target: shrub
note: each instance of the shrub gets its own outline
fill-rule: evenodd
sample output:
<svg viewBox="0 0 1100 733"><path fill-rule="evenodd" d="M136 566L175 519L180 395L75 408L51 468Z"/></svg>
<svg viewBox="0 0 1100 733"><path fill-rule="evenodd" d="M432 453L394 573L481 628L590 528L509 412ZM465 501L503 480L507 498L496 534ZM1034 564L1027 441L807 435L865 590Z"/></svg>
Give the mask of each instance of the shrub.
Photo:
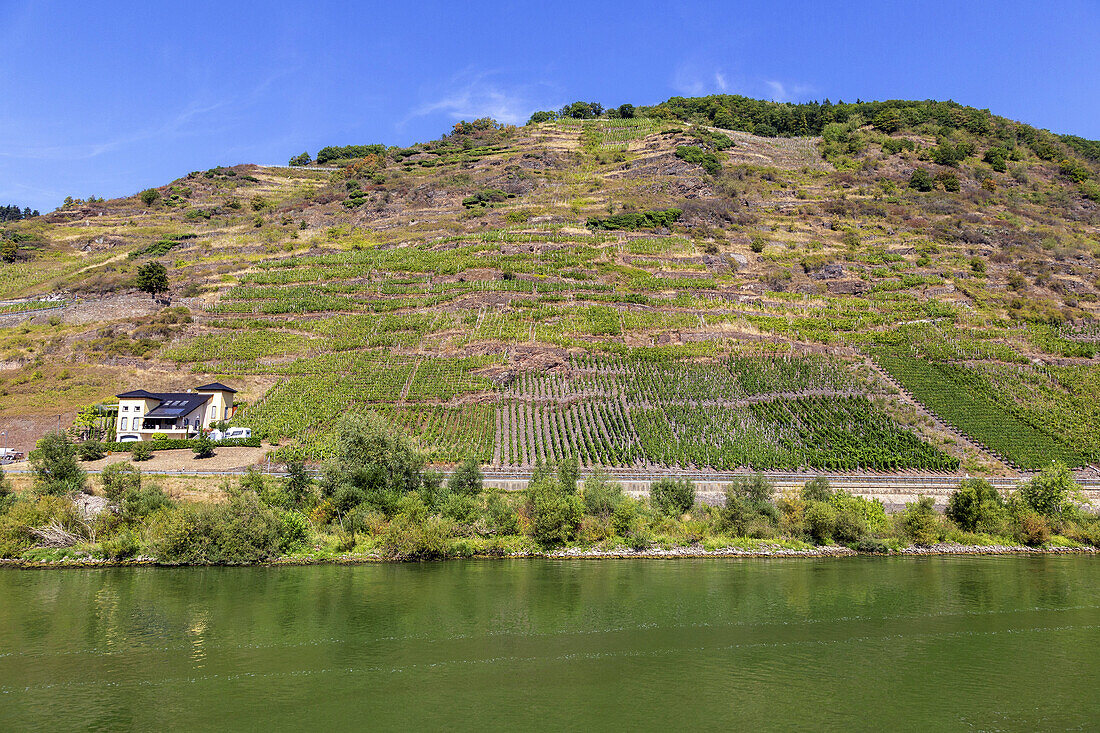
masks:
<svg viewBox="0 0 1100 733"><path fill-rule="evenodd" d="M447 557L453 526L449 521L435 517L420 519L414 514L398 514L389 525L382 536L379 548L384 557L399 560L435 560Z"/></svg>
<svg viewBox="0 0 1100 733"><path fill-rule="evenodd" d="M518 514L508 501L499 493L491 493L486 500L485 514L490 532L496 535L514 535L519 533L519 527Z"/></svg>
<svg viewBox="0 0 1100 733"><path fill-rule="evenodd" d="M808 533L815 544L827 544L832 541L837 518L837 510L830 504L819 501L810 501L805 512L805 522Z"/></svg>
<svg viewBox="0 0 1100 733"><path fill-rule="evenodd" d="M146 442L141 441L134 444L130 454L133 461L138 462L149 460L152 456L152 446Z"/></svg>
<svg viewBox="0 0 1100 733"><path fill-rule="evenodd" d="M276 557L279 551L281 522L274 511L260 503L255 494L249 493L234 497L226 505L197 507L185 506L159 511L148 523L146 531L146 543L158 561L170 564L201 564L205 563L232 564L261 562Z"/></svg>
<svg viewBox="0 0 1100 733"><path fill-rule="evenodd" d="M918 191L925 192L932 191L934 186L934 178L928 171L922 168L916 168L912 173L907 186Z"/></svg>
<svg viewBox="0 0 1100 733"><path fill-rule="evenodd" d="M858 542L855 548L858 552L865 553L882 554L886 553L890 550L884 541L872 538L864 538Z"/></svg>
<svg viewBox="0 0 1100 733"><path fill-rule="evenodd" d="M313 486L313 479L306 470L304 463L299 461L291 461L286 464L287 476L285 483L285 490L293 507L300 507L308 503L312 494Z"/></svg>
<svg viewBox="0 0 1100 733"><path fill-rule="evenodd" d="M583 513L583 506L580 498L574 494L566 492L555 477L545 474L533 477L527 489L527 511L532 523L531 534L543 547L551 547L563 544L573 537Z"/></svg>
<svg viewBox="0 0 1100 733"><path fill-rule="evenodd" d="M610 479L606 472L598 468L584 481L583 498L586 512L591 515L603 518L609 518L625 497L621 485Z"/></svg>
<svg viewBox="0 0 1100 733"><path fill-rule="evenodd" d="M128 462L120 462L107 465L101 472L100 477L105 496L113 503L119 503L127 492L140 490L141 486L140 470Z"/></svg>
<svg viewBox="0 0 1100 733"><path fill-rule="evenodd" d="M801 498L805 501L827 502L832 499L834 493L827 478L823 477L817 477L805 483L801 491Z"/></svg>
<svg viewBox="0 0 1100 733"><path fill-rule="evenodd" d="M863 518L855 511L845 509L837 511L833 529L833 537L840 542L851 543L856 542L867 534L867 525Z"/></svg>
<svg viewBox="0 0 1100 733"><path fill-rule="evenodd" d="M138 195L140 200L147 206L151 206L160 198L160 193L155 189L150 188L142 191Z"/></svg>
<svg viewBox="0 0 1100 733"><path fill-rule="evenodd" d="M323 475L320 485L322 499L331 499L336 510L343 513L362 502L388 515L393 514L403 496L420 488L423 480L423 457L413 449L407 439L391 434L385 422L376 415L353 415L343 417L336 427L334 456L323 465Z"/></svg>
<svg viewBox="0 0 1100 733"><path fill-rule="evenodd" d="M711 175L715 175L721 172L722 167L721 162L715 153L713 153L696 146L677 146L675 153L676 157L681 159L688 163L698 165Z"/></svg>
<svg viewBox="0 0 1100 733"><path fill-rule="evenodd" d="M1006 513L1004 499L1000 494L988 481L978 478L969 478L963 480L957 490L950 496L945 513L947 517L962 529L969 532L990 532L1003 519Z"/></svg>
<svg viewBox="0 0 1100 733"><path fill-rule="evenodd" d="M1019 499L1032 510L1046 517L1060 517L1070 512L1075 508L1072 499L1079 496L1080 486L1076 483L1070 470L1063 462L1052 462L1031 480L1022 484L1016 492Z"/></svg>
<svg viewBox="0 0 1100 733"><path fill-rule="evenodd" d="M279 512L279 552L285 554L293 552L303 548L308 542L310 534L310 526L308 520L299 512Z"/></svg>
<svg viewBox="0 0 1100 733"><path fill-rule="evenodd" d="M295 167L296 166L307 166L311 161L311 156L307 151L302 153L289 159L289 166Z"/></svg>
<svg viewBox="0 0 1100 733"><path fill-rule="evenodd" d="M106 456L101 443L97 440L87 440L76 446L76 453L80 461L84 462L89 461L100 460Z"/></svg>
<svg viewBox="0 0 1100 733"><path fill-rule="evenodd" d="M193 442L192 448L195 458L200 459L212 457L215 455L215 444L208 434L203 432L196 437Z"/></svg>
<svg viewBox="0 0 1100 733"><path fill-rule="evenodd" d="M460 463L447 481L447 489L449 493L465 496L477 496L483 490L483 475L479 461L475 458L467 458Z"/></svg>
<svg viewBox="0 0 1100 733"><path fill-rule="evenodd" d="M474 496L464 494L448 493L441 502L440 511L443 517L453 520L461 524L471 524L477 519L478 511L478 503Z"/></svg>
<svg viewBox="0 0 1100 733"><path fill-rule="evenodd" d="M612 514L611 521L611 525L614 532L621 537L625 537L631 533L637 522L638 516L638 502L630 497L625 497L615 508Z"/></svg>
<svg viewBox="0 0 1100 733"><path fill-rule="evenodd" d="M678 516L684 514L693 506L695 498L695 492L694 485L688 480L675 480L668 478L663 478L650 485L650 498L652 506L661 514L667 516Z"/></svg>
<svg viewBox="0 0 1100 733"><path fill-rule="evenodd" d="M1017 539L1029 546L1040 546L1049 541L1051 533L1049 520L1046 516L1034 511L1025 511L1020 515L1018 522Z"/></svg>
<svg viewBox="0 0 1100 733"><path fill-rule="evenodd" d="M931 546L940 540L940 523L934 508L933 498L921 496L917 502L909 503L901 516L901 525L905 536L918 546Z"/></svg>
<svg viewBox="0 0 1100 733"><path fill-rule="evenodd" d="M76 460L75 449L67 435L60 431L48 433L39 440L35 448L30 455L31 465L35 476L34 483L35 491L42 494L61 495L81 491L85 488L86 474Z"/></svg>
<svg viewBox="0 0 1100 733"><path fill-rule="evenodd" d="M597 217L592 217L587 220L587 227L591 229L604 230L633 230L645 228L669 227L682 216L682 210L677 208L641 212L623 213L601 218Z"/></svg>

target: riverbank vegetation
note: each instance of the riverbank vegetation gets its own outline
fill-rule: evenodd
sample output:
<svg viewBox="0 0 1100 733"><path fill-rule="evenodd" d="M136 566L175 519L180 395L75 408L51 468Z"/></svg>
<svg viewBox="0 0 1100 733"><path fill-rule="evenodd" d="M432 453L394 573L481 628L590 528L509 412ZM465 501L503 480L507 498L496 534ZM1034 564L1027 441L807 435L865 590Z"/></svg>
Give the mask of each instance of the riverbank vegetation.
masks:
<svg viewBox="0 0 1100 733"><path fill-rule="evenodd" d="M926 496L889 515L880 502L833 489L824 477L807 482L800 490L779 495L763 474L747 475L726 485L724 499L716 507L697 503L692 484L665 478L654 483L648 499L633 498L599 468L582 478L576 461L538 464L526 492L485 491L479 462L466 459L447 478L426 466L424 455L377 417L349 415L339 425L334 455L315 478L299 463L291 463L286 477L270 477L253 470L223 485L224 502L204 504L174 501L130 463L114 463L90 481L76 462L75 449L61 433L48 438L34 456L34 490L18 495L0 478L0 557L33 560L150 558L164 564L247 564L294 557L303 561L371 557L394 560L427 560L454 557L522 555L572 548L612 553L695 548L706 552L725 548L806 550L834 545L874 553L946 543L974 546L1100 547L1100 517L1081 508L1080 492L1065 464L1053 463L1005 497L982 479L964 479L941 515ZM93 487L101 510L88 512Z"/></svg>

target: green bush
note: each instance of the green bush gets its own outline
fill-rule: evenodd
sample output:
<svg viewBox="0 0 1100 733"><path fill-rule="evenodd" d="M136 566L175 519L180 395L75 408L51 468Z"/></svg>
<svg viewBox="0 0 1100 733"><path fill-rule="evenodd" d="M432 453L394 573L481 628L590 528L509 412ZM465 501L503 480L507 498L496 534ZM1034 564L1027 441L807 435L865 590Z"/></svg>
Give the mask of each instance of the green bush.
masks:
<svg viewBox="0 0 1100 733"><path fill-rule="evenodd" d="M272 509L263 505L252 492L232 497L227 504L216 506L184 506L160 511L151 518L146 529L146 544L158 561L169 564L236 564L261 562L275 558L279 554L282 522Z"/></svg>
<svg viewBox="0 0 1100 733"><path fill-rule="evenodd" d="M917 502L907 504L901 516L901 526L906 537L918 546L929 546L937 543L940 539L941 524L934 508L933 498L921 496Z"/></svg>
<svg viewBox="0 0 1100 733"><path fill-rule="evenodd" d="M1028 507L1039 514L1048 517L1060 517L1073 512L1075 506L1072 500L1080 495L1080 486L1076 483L1070 470L1063 462L1052 462L1031 480L1022 484L1015 495Z"/></svg>
<svg viewBox="0 0 1100 733"><path fill-rule="evenodd" d="M105 457L105 453L101 443L97 440L88 440L81 443L76 446L76 453L80 461L92 461L99 460Z"/></svg>
<svg viewBox="0 0 1100 733"><path fill-rule="evenodd" d="M322 498L331 499L337 511L344 512L363 503L388 515L393 514L403 496L419 490L423 482L423 457L414 450L406 438L394 436L383 419L373 414L364 415L353 414L344 416L336 427L334 456L324 464L320 489Z"/></svg>
<svg viewBox="0 0 1100 733"><path fill-rule="evenodd" d="M586 513L606 519L610 517L625 498L621 485L617 482L611 480L607 473L600 468L596 468L591 475L584 481L583 492L583 499Z"/></svg>
<svg viewBox="0 0 1100 733"><path fill-rule="evenodd" d="M805 524L808 532L814 543L820 545L827 544L832 541L837 518L837 510L831 504L819 501L810 501L805 512Z"/></svg>
<svg viewBox="0 0 1100 733"><path fill-rule="evenodd" d="M447 481L447 488L449 493L465 496L476 496L480 494L483 488L483 475L479 461L475 458L467 458L460 463Z"/></svg>
<svg viewBox="0 0 1100 733"><path fill-rule="evenodd" d="M281 554L287 554L301 549L307 545L311 532L311 528L307 519L300 513L291 511L279 512L279 550Z"/></svg>
<svg viewBox="0 0 1100 733"><path fill-rule="evenodd" d="M675 155L686 162L700 166L708 173L712 175L718 174L722 168L721 162L717 156L713 153L696 146L678 146L675 151Z"/></svg>
<svg viewBox="0 0 1100 733"><path fill-rule="evenodd" d="M671 208L666 210L659 210L618 214L606 217L590 217L587 221L587 228L601 230L633 230L646 228L669 227L680 218L683 210L676 208Z"/></svg>
<svg viewBox="0 0 1100 733"><path fill-rule="evenodd" d="M486 500L485 513L489 531L497 536L514 535L519 534L519 520L517 512L505 498L499 493L491 493Z"/></svg>
<svg viewBox="0 0 1100 733"><path fill-rule="evenodd" d="M30 460L34 475L34 490L41 494L62 495L81 491L85 488L86 472L77 464L75 447L62 431L48 433L39 440L35 448L30 454Z"/></svg>
<svg viewBox="0 0 1100 733"><path fill-rule="evenodd" d="M663 478L650 485L650 500L653 507L661 514L667 516L679 516L685 513L694 505L695 497L694 485L689 481Z"/></svg>
<svg viewBox="0 0 1100 733"><path fill-rule="evenodd" d="M475 522L478 516L479 503L474 496L455 493L447 493L440 505L440 514L444 517L455 521L460 524L471 524Z"/></svg>
<svg viewBox="0 0 1100 733"><path fill-rule="evenodd" d="M831 500L834 493L827 478L823 477L817 477L805 483L802 488L800 494L803 500L809 502L827 502Z"/></svg>
<svg viewBox="0 0 1100 733"><path fill-rule="evenodd" d="M192 442L192 451L197 459L209 458L215 456L215 444L208 434L204 432L198 435Z"/></svg>
<svg viewBox="0 0 1100 733"><path fill-rule="evenodd" d="M138 468L127 462L120 462L107 465L100 474L100 478L105 496L113 503L119 503L127 492L141 490L141 476Z"/></svg>
<svg viewBox="0 0 1100 733"><path fill-rule="evenodd" d="M1051 534L1049 518L1038 512L1028 510L1022 513L1018 518L1018 528L1016 534L1018 540L1029 546L1041 546L1049 541Z"/></svg>
<svg viewBox="0 0 1100 733"><path fill-rule="evenodd" d="M140 462L148 460L152 457L152 447L148 442L140 441L133 444L133 447L131 451L131 457L134 462Z"/></svg>
<svg viewBox="0 0 1100 733"><path fill-rule="evenodd" d="M434 560L446 558L454 525L447 520L436 517L421 518L413 514L403 514L396 515L383 534L379 546L382 555L390 559L401 560Z"/></svg>
<svg viewBox="0 0 1100 733"><path fill-rule="evenodd" d="M527 490L527 513L531 520L531 534L543 547L554 547L569 541L574 536L583 513L583 505L580 498L574 493L569 493L558 479L545 473L532 477Z"/></svg>
<svg viewBox="0 0 1100 733"><path fill-rule="evenodd" d="M912 173L908 183L909 188L922 192L928 192L933 190L934 184L934 178L928 171L922 168L916 168Z"/></svg>
<svg viewBox="0 0 1100 733"><path fill-rule="evenodd" d="M970 532L990 532L995 530L1006 517L1006 506L1003 497L988 481L978 478L968 478L961 481L959 487L950 497L945 512L946 516L963 530Z"/></svg>

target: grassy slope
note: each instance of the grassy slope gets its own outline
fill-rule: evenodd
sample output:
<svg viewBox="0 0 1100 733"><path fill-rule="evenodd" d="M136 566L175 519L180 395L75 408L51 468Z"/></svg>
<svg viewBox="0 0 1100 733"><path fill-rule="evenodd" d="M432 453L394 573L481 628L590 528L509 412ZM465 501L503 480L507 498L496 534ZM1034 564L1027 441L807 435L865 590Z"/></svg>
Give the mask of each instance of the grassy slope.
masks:
<svg viewBox="0 0 1100 733"><path fill-rule="evenodd" d="M323 456L331 422L346 409L376 410L419 436L441 462L468 452L507 466L574 452L590 460L644 466L667 459L651 448L651 412L710 447L678 456L678 463L720 466L750 442L787 445L796 462L808 425L749 402L812 396L838 405L851 394L868 395L886 433L903 423L972 469L991 461L952 444L929 418L896 400L865 366L861 352L892 341L900 325L945 348L924 350L914 358L995 374L992 409L1013 412L1026 397L1012 388L1021 362L1058 363L1085 376L1044 382L1043 403L1028 406L1067 453L1096 444L1095 421L1052 419L1073 412L1075 385L1092 381L1090 325L1076 333L1031 324L1040 319L1092 320L1097 308L1098 209L1060 165L1022 148L1005 174L979 161L992 139L970 136L975 154L953 169L927 161L938 131L927 124L895 134L922 147L889 155L884 134L852 123L842 150L830 141L827 163L815 138L761 138L729 131L734 146L715 152L724 169L714 177L675 156L676 147L701 144L684 121L555 123L469 138L454 135L387 162L383 184L338 173L243 166L193 174L162 188L152 207L132 198L84 205L4 228L25 234L20 263L0 266L0 298L29 297L59 290L86 299L54 318L0 320L0 383L0 420L64 412L136 385L180 387L214 378L233 381L251 403L243 419L279 438L288 454ZM661 383L677 378L678 361L717 363L732 354L751 357L732 371L747 379L757 364L790 364L767 371L770 386L755 395L710 389L709 367L681 382L682 399L641 394L637 364L656 364L647 379ZM148 299L125 291L150 244L174 238L156 257L169 268L174 304L189 307L191 320L165 317ZM593 232L583 227L589 217L673 207L685 212L671 230ZM961 191L918 193L905 186L917 166L958 176ZM956 424L1016 461L1027 458L992 442L980 423ZM490 189L511 196L469 209L462 199ZM720 425L700 421L719 409L727 411ZM801 357L829 353L824 367ZM843 433L850 417L829 417ZM840 448L849 456L868 453L858 446Z"/></svg>

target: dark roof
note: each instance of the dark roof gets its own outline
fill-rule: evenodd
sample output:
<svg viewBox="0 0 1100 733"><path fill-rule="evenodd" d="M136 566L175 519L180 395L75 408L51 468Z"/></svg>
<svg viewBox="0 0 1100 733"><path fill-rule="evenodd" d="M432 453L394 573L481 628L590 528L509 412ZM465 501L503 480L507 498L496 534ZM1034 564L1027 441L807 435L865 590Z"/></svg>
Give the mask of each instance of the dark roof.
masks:
<svg viewBox="0 0 1100 733"><path fill-rule="evenodd" d="M152 395L153 398L160 400L160 403L146 414L144 418L177 418L186 415L210 399L210 395L191 393L161 393Z"/></svg>
<svg viewBox="0 0 1100 733"><path fill-rule="evenodd" d="M225 391L233 393L238 391L219 382L215 382L198 387L195 387L196 391Z"/></svg>
<svg viewBox="0 0 1100 733"><path fill-rule="evenodd" d="M141 389L115 395L119 398L157 398L157 395Z"/></svg>

